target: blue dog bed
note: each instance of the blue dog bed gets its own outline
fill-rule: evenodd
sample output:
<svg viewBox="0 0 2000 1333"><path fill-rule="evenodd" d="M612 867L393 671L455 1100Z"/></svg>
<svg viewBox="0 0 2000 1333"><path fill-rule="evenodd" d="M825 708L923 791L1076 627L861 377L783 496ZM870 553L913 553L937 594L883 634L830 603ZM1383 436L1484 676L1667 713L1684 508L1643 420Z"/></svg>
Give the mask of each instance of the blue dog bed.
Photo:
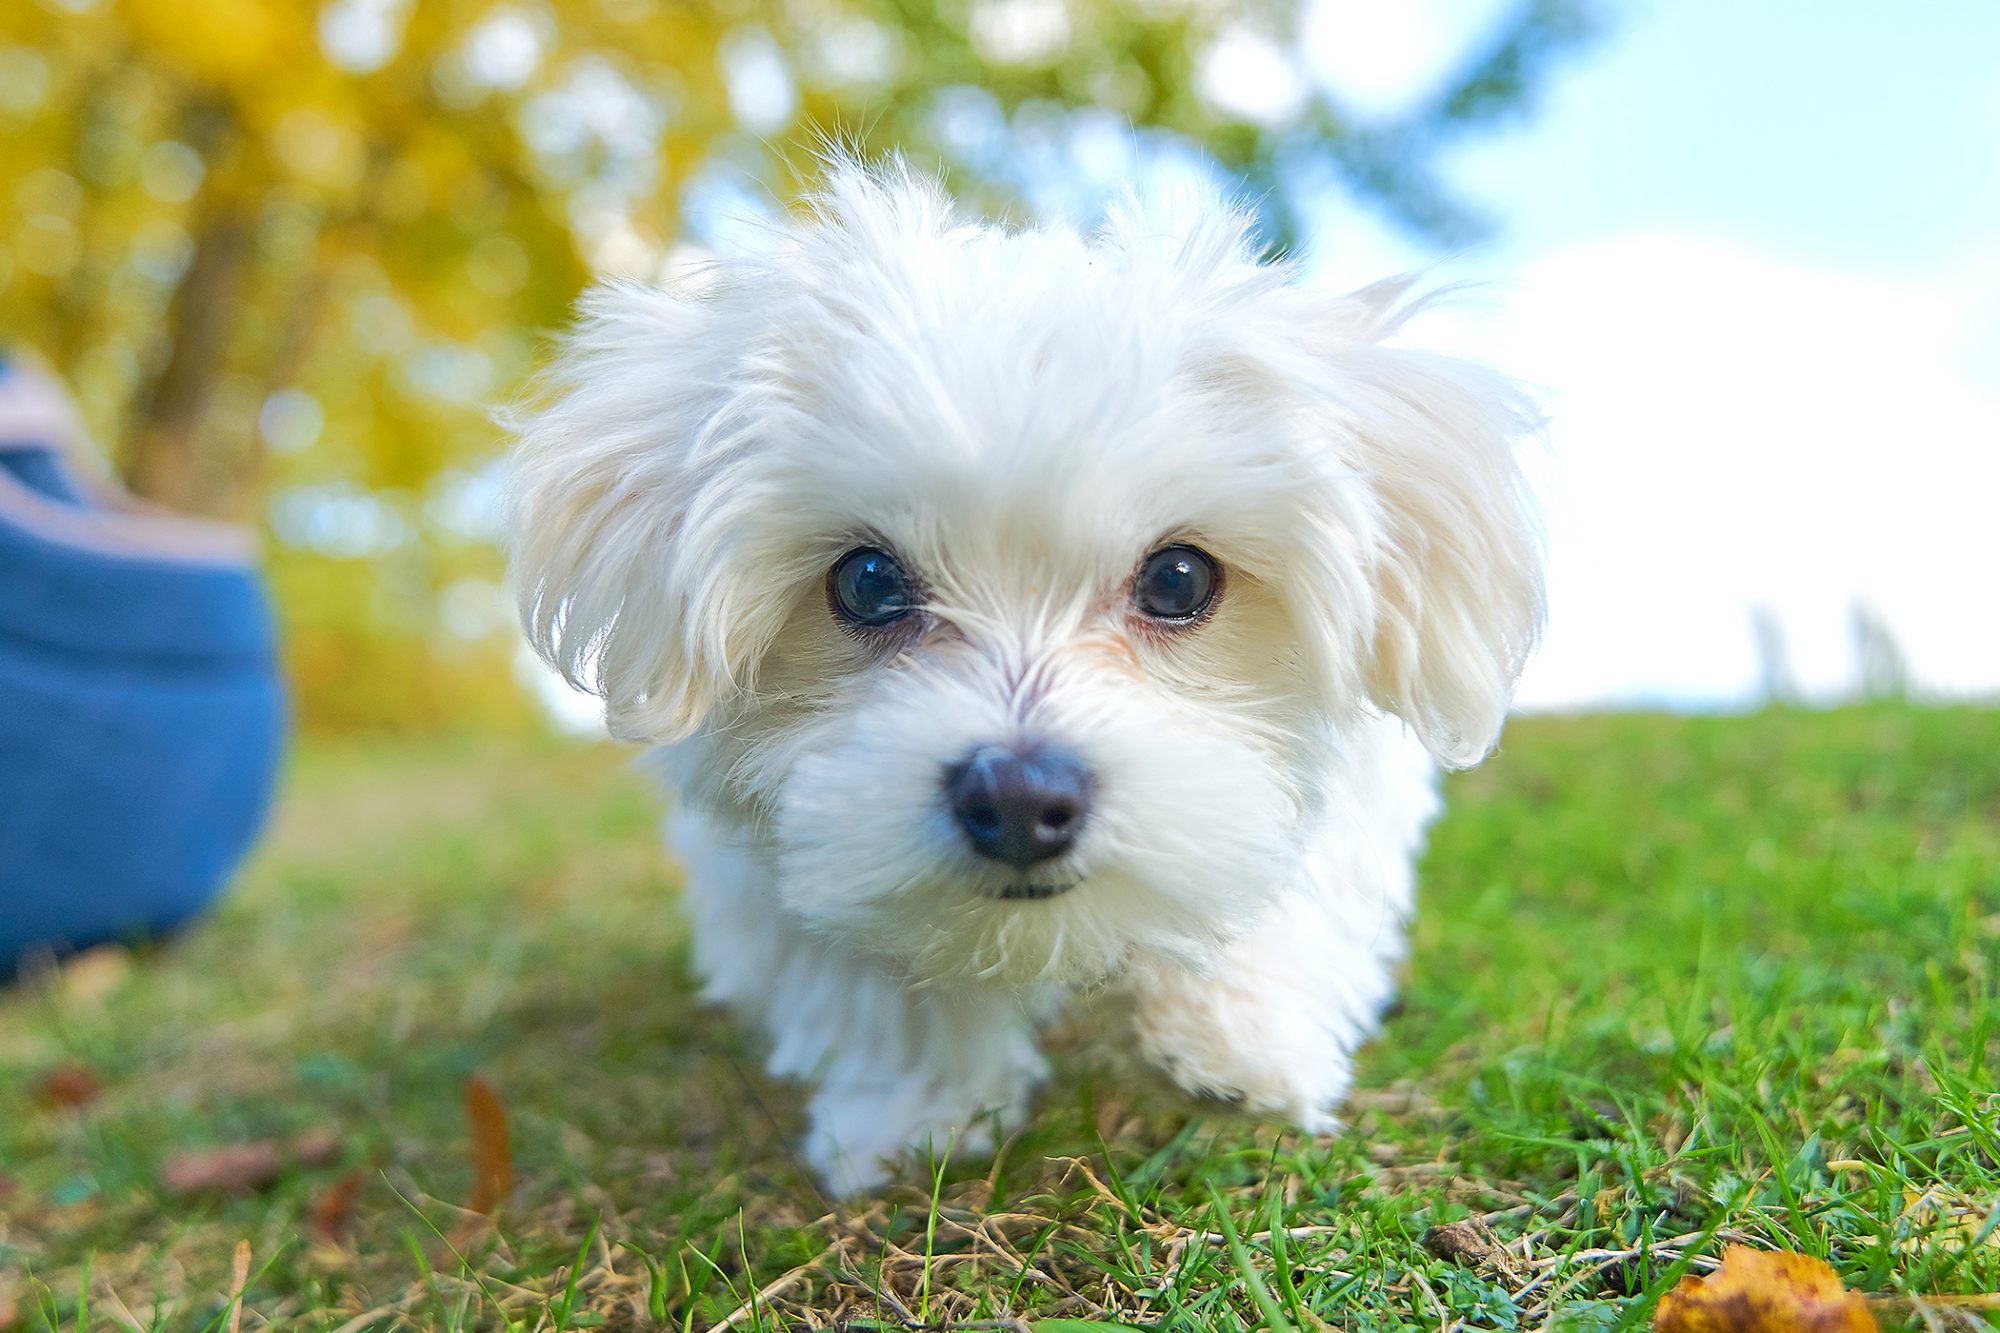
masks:
<svg viewBox="0 0 2000 1333"><path fill-rule="evenodd" d="M270 613L255 567L251 540L239 529L151 510L71 465L81 429L69 402L50 380L25 368L0 362L0 980L37 955L57 956L106 941L142 939L180 927L214 900L265 820L281 751L285 714Z"/></svg>

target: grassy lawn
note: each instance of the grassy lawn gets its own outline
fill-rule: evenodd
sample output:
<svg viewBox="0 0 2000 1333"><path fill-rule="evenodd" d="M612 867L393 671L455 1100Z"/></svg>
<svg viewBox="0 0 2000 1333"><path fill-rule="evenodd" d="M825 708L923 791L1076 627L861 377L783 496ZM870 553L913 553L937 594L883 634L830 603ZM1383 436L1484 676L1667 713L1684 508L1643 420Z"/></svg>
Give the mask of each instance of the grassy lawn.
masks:
<svg viewBox="0 0 2000 1333"><path fill-rule="evenodd" d="M996 1163L960 1163L873 1202L828 1204L794 1162L798 1095L759 1076L755 1046L694 1000L651 796L616 750L542 743L320 749L300 755L274 836L225 909L202 930L150 956L103 955L0 995L0 1300L24 1327L228 1328L239 1241L248 1245L242 1328L778 1328L847 1319L857 1326L1065 1317L1164 1329L1642 1326L1658 1292L1733 1241L1816 1254L1866 1291L1940 1294L2000 1291L2000 1007L2000 713L1882 708L1722 719L1612 717L1518 722L1500 758L1452 781L1450 812L1434 836L1406 1002L1365 1057L1348 1136L1315 1142L1175 1099L1079 1033L1058 1037L1059 1077ZM498 1174L496 1154L472 1149L465 1088L476 1073L499 1095L511 1138L511 1192L491 1221L461 1207ZM208 1149L265 1140L289 1144L273 1179L177 1193L165 1180ZM1426 1233L1467 1218L1454 1246Z"/></svg>

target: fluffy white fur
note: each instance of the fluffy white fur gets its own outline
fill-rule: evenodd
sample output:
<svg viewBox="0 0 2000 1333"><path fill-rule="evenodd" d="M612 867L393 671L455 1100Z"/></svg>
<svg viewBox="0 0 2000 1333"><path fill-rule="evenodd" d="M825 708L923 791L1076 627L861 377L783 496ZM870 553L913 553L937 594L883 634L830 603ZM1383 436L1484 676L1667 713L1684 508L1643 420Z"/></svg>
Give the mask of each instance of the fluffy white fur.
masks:
<svg viewBox="0 0 2000 1333"><path fill-rule="evenodd" d="M1325 1131L1394 983L1425 827L1436 811L1435 764L1473 764L1492 747L1542 614L1539 534L1513 450L1538 419L1519 390L1489 369L1390 342L1415 302L1403 282L1336 297L1301 289L1285 265L1256 263L1245 217L1216 198L1118 211L1092 236L1053 226L1016 231L960 220L942 191L906 172L843 167L775 254L723 260L683 289L608 284L591 292L546 394L520 416L512 534L516 584L534 646L572 680L601 693L615 734L657 746L683 800L673 825L707 991L764 1028L772 1072L815 1082L808 1158L836 1189L869 1187L911 1146L975 1150L1023 1111L1045 1071L1036 1029L1077 988L1113 982L1130 990L1140 1049L1183 1086ZM1088 761L1097 789L1077 845L1055 868L1078 886L1046 901L994 896L1017 873L973 855L949 814L940 774L977 745L1061 743ZM862 543L893 549L925 583L921 631L887 640L843 628L826 603L829 566ZM1219 604L1198 627L1162 631L1131 605L1133 571L1152 550L1194 541L1226 571Z"/></svg>

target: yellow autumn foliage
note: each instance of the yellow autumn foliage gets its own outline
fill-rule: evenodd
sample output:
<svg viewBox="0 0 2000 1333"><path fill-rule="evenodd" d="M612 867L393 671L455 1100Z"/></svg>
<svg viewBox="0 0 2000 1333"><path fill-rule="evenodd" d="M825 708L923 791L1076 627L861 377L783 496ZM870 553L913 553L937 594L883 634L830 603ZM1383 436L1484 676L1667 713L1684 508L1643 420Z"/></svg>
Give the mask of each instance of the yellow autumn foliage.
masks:
<svg viewBox="0 0 2000 1333"><path fill-rule="evenodd" d="M179 75L193 88L223 92L250 100L263 95L265 85L280 85L317 55L305 42L311 29L302 30L301 20L312 17L310 6L274 0L120 0L117 9L134 43L144 48L163 70Z"/></svg>

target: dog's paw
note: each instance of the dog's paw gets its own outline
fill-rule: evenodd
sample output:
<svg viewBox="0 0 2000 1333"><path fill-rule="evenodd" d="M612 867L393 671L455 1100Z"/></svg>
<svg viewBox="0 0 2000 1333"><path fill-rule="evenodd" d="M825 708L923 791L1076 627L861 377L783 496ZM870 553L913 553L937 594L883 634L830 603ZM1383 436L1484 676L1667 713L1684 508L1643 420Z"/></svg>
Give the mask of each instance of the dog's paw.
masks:
<svg viewBox="0 0 2000 1333"><path fill-rule="evenodd" d="M1235 1110L1285 1120L1309 1135L1338 1133L1343 1126L1336 1112L1344 1097L1350 1080L1345 1060L1327 1061L1324 1052L1308 1057L1302 1067L1258 1066L1242 1060L1227 1062L1228 1067L1192 1063L1176 1055L1155 1053L1154 1060L1182 1090Z"/></svg>
<svg viewBox="0 0 2000 1333"><path fill-rule="evenodd" d="M843 1142L826 1133L816 1131L807 1137L804 1149L806 1161L824 1191L833 1198L842 1199L877 1191L892 1179L896 1149L885 1151L862 1144Z"/></svg>
<svg viewBox="0 0 2000 1333"><path fill-rule="evenodd" d="M933 1163L983 1157L992 1153L993 1136L989 1127L974 1126L916 1134L908 1138L870 1133L844 1139L817 1130L807 1138L805 1159L830 1197L843 1198L877 1191L894 1180L924 1178Z"/></svg>
<svg viewBox="0 0 2000 1333"><path fill-rule="evenodd" d="M1026 1094L1000 1107L988 1109L910 1096L906 1090L892 1088L853 1092L822 1090L812 1102L812 1128L804 1147L806 1160L829 1193L838 1198L872 1191L897 1178L915 1178L926 1173L934 1163L984 1158L994 1150L996 1121L1002 1129L1019 1123L1026 1113Z"/></svg>
<svg viewBox="0 0 2000 1333"><path fill-rule="evenodd" d="M1179 987L1143 996L1135 1017L1140 1052L1185 1091L1255 1114L1284 1119L1309 1134L1338 1132L1337 1112L1351 1083L1353 1034L1298 1007L1278 1011L1257 1006L1253 997Z"/></svg>

